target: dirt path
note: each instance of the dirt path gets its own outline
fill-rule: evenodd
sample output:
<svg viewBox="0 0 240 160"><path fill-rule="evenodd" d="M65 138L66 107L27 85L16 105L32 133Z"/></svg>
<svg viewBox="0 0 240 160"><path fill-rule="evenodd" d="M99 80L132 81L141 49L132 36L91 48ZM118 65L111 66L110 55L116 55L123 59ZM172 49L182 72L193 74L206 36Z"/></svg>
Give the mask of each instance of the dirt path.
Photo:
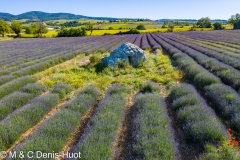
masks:
<svg viewBox="0 0 240 160"><path fill-rule="evenodd" d="M73 133L70 138L61 152L59 152L60 154L64 152L64 153L69 152L72 150L75 145L76 145L83 134L84 133L84 129L88 123L90 119L94 114L98 105L98 104L100 100L97 100L94 105L92 105L84 116L80 119L80 123ZM56 158L56 160L62 160L65 158L63 157L58 157L60 158Z"/></svg>
<svg viewBox="0 0 240 160"><path fill-rule="evenodd" d="M130 143L132 140L133 135L132 128L131 128L133 120L135 116L135 112L134 101L135 94L132 94L128 96L127 109L121 126L118 131L115 142L114 143L114 151L113 156L114 160L117 160L130 159L131 153L131 144L133 143Z"/></svg>
<svg viewBox="0 0 240 160"><path fill-rule="evenodd" d="M66 97L64 100L53 109L44 116L41 121L39 121L36 125L29 129L23 134L21 136L10 148L5 151L8 153L18 146L21 143L26 140L29 136L33 134L34 131L38 128L46 121L61 109L62 106L67 102L68 98ZM72 91L69 95L73 95L75 92L76 91Z"/></svg>

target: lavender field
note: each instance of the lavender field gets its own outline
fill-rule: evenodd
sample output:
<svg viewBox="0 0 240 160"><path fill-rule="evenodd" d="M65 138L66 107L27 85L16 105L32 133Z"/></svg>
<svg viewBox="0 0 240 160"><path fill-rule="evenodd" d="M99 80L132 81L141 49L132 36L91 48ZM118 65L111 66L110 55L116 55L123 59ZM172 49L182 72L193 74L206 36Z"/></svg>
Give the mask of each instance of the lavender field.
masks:
<svg viewBox="0 0 240 160"><path fill-rule="evenodd" d="M52 153L52 157L46 159L77 159L96 160L100 159L129 160L191 160L195 159L204 160L240 160L240 135L240 30L224 30L222 31L214 31L136 34L129 35L95 36L63 38L56 38L20 39L0 42L0 151L5 151L9 156L14 150L18 153L31 151L45 153ZM108 55L110 51L126 42L130 42L146 51L148 60L136 68L126 64L120 65L116 68L106 67L101 64L101 58ZM18 157L9 157L5 159L22 159ZM80 152L81 158L73 156ZM24 159L38 159L34 153L34 157ZM68 153L63 156L62 153Z"/></svg>

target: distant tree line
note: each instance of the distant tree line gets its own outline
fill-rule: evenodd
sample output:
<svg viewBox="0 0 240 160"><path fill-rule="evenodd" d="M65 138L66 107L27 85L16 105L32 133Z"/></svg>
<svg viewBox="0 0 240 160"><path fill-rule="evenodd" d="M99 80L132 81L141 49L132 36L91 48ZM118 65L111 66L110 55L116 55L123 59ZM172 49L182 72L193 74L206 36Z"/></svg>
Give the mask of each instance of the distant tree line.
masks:
<svg viewBox="0 0 240 160"><path fill-rule="evenodd" d="M217 30L224 29L223 24L224 23L218 22L212 23L212 22L209 17L204 17L200 19L196 22L187 22L171 21L165 20L163 23L162 28L168 28L167 32L172 32L175 26L180 26L180 28L184 28L182 27L187 26L193 25L192 26L190 30L193 31L197 29L195 28L212 28L212 26L214 30Z"/></svg>
<svg viewBox="0 0 240 160"><path fill-rule="evenodd" d="M130 31L123 32L121 31L115 35L128 34L140 34L140 33L137 29L133 28L133 29L128 30Z"/></svg>
<svg viewBox="0 0 240 160"><path fill-rule="evenodd" d="M64 28L60 30L60 31L57 36L58 37L72 37L85 36L87 35L86 28L82 27L83 28L72 29L74 28L68 29Z"/></svg>
<svg viewBox="0 0 240 160"><path fill-rule="evenodd" d="M240 29L240 14L237 13L237 14L230 16L232 17L228 19L228 24L232 25L233 27L233 29ZM211 20L207 17L205 18L200 18L202 19L198 20L197 25L199 28L209 28L213 27L211 25ZM213 25L214 30L219 30L224 29L223 24L220 22L215 22Z"/></svg>
<svg viewBox="0 0 240 160"><path fill-rule="evenodd" d="M35 23L28 27L25 27L26 31L24 32L27 34L33 34L38 37L42 37L42 34L46 34L48 31L46 27L43 22L35 22Z"/></svg>
<svg viewBox="0 0 240 160"><path fill-rule="evenodd" d="M35 37L42 37L42 34L47 33L48 31L46 27L43 22L36 22L30 26L26 27L23 27L21 23L18 21L13 20L9 25L6 21L2 20L0 20L0 34L4 37L6 33L15 33L16 35L16 37L21 37L21 33L23 28L27 31L24 32L27 34L33 34L37 36Z"/></svg>
<svg viewBox="0 0 240 160"><path fill-rule="evenodd" d="M77 28L76 29L72 28L68 29L64 28L61 29L57 36L58 37L74 37L83 36L87 36L87 31L89 31L91 36L92 33L94 28L93 23L88 22L83 24L85 24L85 27Z"/></svg>
<svg viewBox="0 0 240 160"><path fill-rule="evenodd" d="M109 20L110 23L115 22L125 22L138 21L150 21L150 19L146 19L140 18L138 19L122 19L116 20L118 19L114 20Z"/></svg>
<svg viewBox="0 0 240 160"><path fill-rule="evenodd" d="M228 23L232 25L233 27L233 29L240 29L240 14L237 13L237 14L231 16L231 17L228 21Z"/></svg>
<svg viewBox="0 0 240 160"><path fill-rule="evenodd" d="M60 25L60 26L67 27L76 27L84 25L86 23L80 23L77 21L68 21L70 22L66 22Z"/></svg>
<svg viewBox="0 0 240 160"><path fill-rule="evenodd" d="M215 30L220 30L224 29L223 25L224 24L220 22L216 22L212 24L212 22L210 18L208 17L204 17L206 18L202 18L197 21L198 22L192 25L194 26L190 29L194 31L196 27L197 28L213 28Z"/></svg>
<svg viewBox="0 0 240 160"><path fill-rule="evenodd" d="M4 37L6 33L10 33L14 32L17 36L18 37L20 37L20 35L22 28L22 24L19 22L14 20L10 23L12 24L10 26L6 21L2 20L0 20L0 33L2 36L3 37Z"/></svg>
<svg viewBox="0 0 240 160"><path fill-rule="evenodd" d="M232 25L233 27L233 29L240 29L240 14L237 13L237 14L230 16L232 17L228 19L228 24ZM212 27L211 22L211 20L207 17L205 18L200 18L202 19L198 20L197 25L199 28L210 28ZM213 26L214 30L219 30L224 29L223 24L220 22L216 22L212 24L214 25Z"/></svg>
<svg viewBox="0 0 240 160"><path fill-rule="evenodd" d="M189 26L195 24L192 22L186 22L172 21L165 20L163 23L162 28L172 28L172 26L180 26L180 28L183 28L183 26Z"/></svg>
<svg viewBox="0 0 240 160"><path fill-rule="evenodd" d="M212 24L210 18L208 17L204 18L202 18L197 21L196 25L200 28L212 28Z"/></svg>

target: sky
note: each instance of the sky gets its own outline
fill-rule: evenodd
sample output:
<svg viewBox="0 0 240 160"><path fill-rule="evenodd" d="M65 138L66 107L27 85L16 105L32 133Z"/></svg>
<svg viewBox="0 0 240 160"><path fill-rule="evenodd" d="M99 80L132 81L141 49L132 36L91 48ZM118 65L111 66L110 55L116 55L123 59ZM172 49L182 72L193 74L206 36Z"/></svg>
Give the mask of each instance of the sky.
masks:
<svg viewBox="0 0 240 160"><path fill-rule="evenodd" d="M240 0L22 0L24 1L16 0L0 0L1 7L0 8L0 12L10 13L15 15L30 11L41 11L51 13L56 13L61 12L96 17L103 17L126 18L148 18L153 20L162 19L198 19L204 17L208 17L212 19L226 19L226 20L236 13L240 13Z"/></svg>

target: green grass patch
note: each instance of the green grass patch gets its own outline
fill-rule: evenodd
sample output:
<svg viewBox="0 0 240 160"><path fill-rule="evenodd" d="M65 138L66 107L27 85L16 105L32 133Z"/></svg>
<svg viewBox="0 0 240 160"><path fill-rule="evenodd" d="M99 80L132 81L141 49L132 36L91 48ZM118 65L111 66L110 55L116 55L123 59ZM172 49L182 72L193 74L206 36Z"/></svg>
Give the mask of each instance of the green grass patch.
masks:
<svg viewBox="0 0 240 160"><path fill-rule="evenodd" d="M116 83L128 85L130 87L134 90L139 90L146 80L151 80L160 84L168 85L175 84L180 78L180 72L174 69L169 58L167 56L163 55L156 56L148 53L147 56L149 60L139 67L135 68L129 65L125 65L120 68L116 68L104 67L99 61L91 63L84 66L67 66L55 68L53 71L45 72L41 74L38 74L38 77L42 77L49 76L41 82L48 86L52 86L56 82L65 82L72 86L76 88L83 88L89 85L95 86L97 89L103 93L108 87L111 83ZM98 60L103 57L108 55L108 53L102 54L97 52L94 56L98 57Z"/></svg>

